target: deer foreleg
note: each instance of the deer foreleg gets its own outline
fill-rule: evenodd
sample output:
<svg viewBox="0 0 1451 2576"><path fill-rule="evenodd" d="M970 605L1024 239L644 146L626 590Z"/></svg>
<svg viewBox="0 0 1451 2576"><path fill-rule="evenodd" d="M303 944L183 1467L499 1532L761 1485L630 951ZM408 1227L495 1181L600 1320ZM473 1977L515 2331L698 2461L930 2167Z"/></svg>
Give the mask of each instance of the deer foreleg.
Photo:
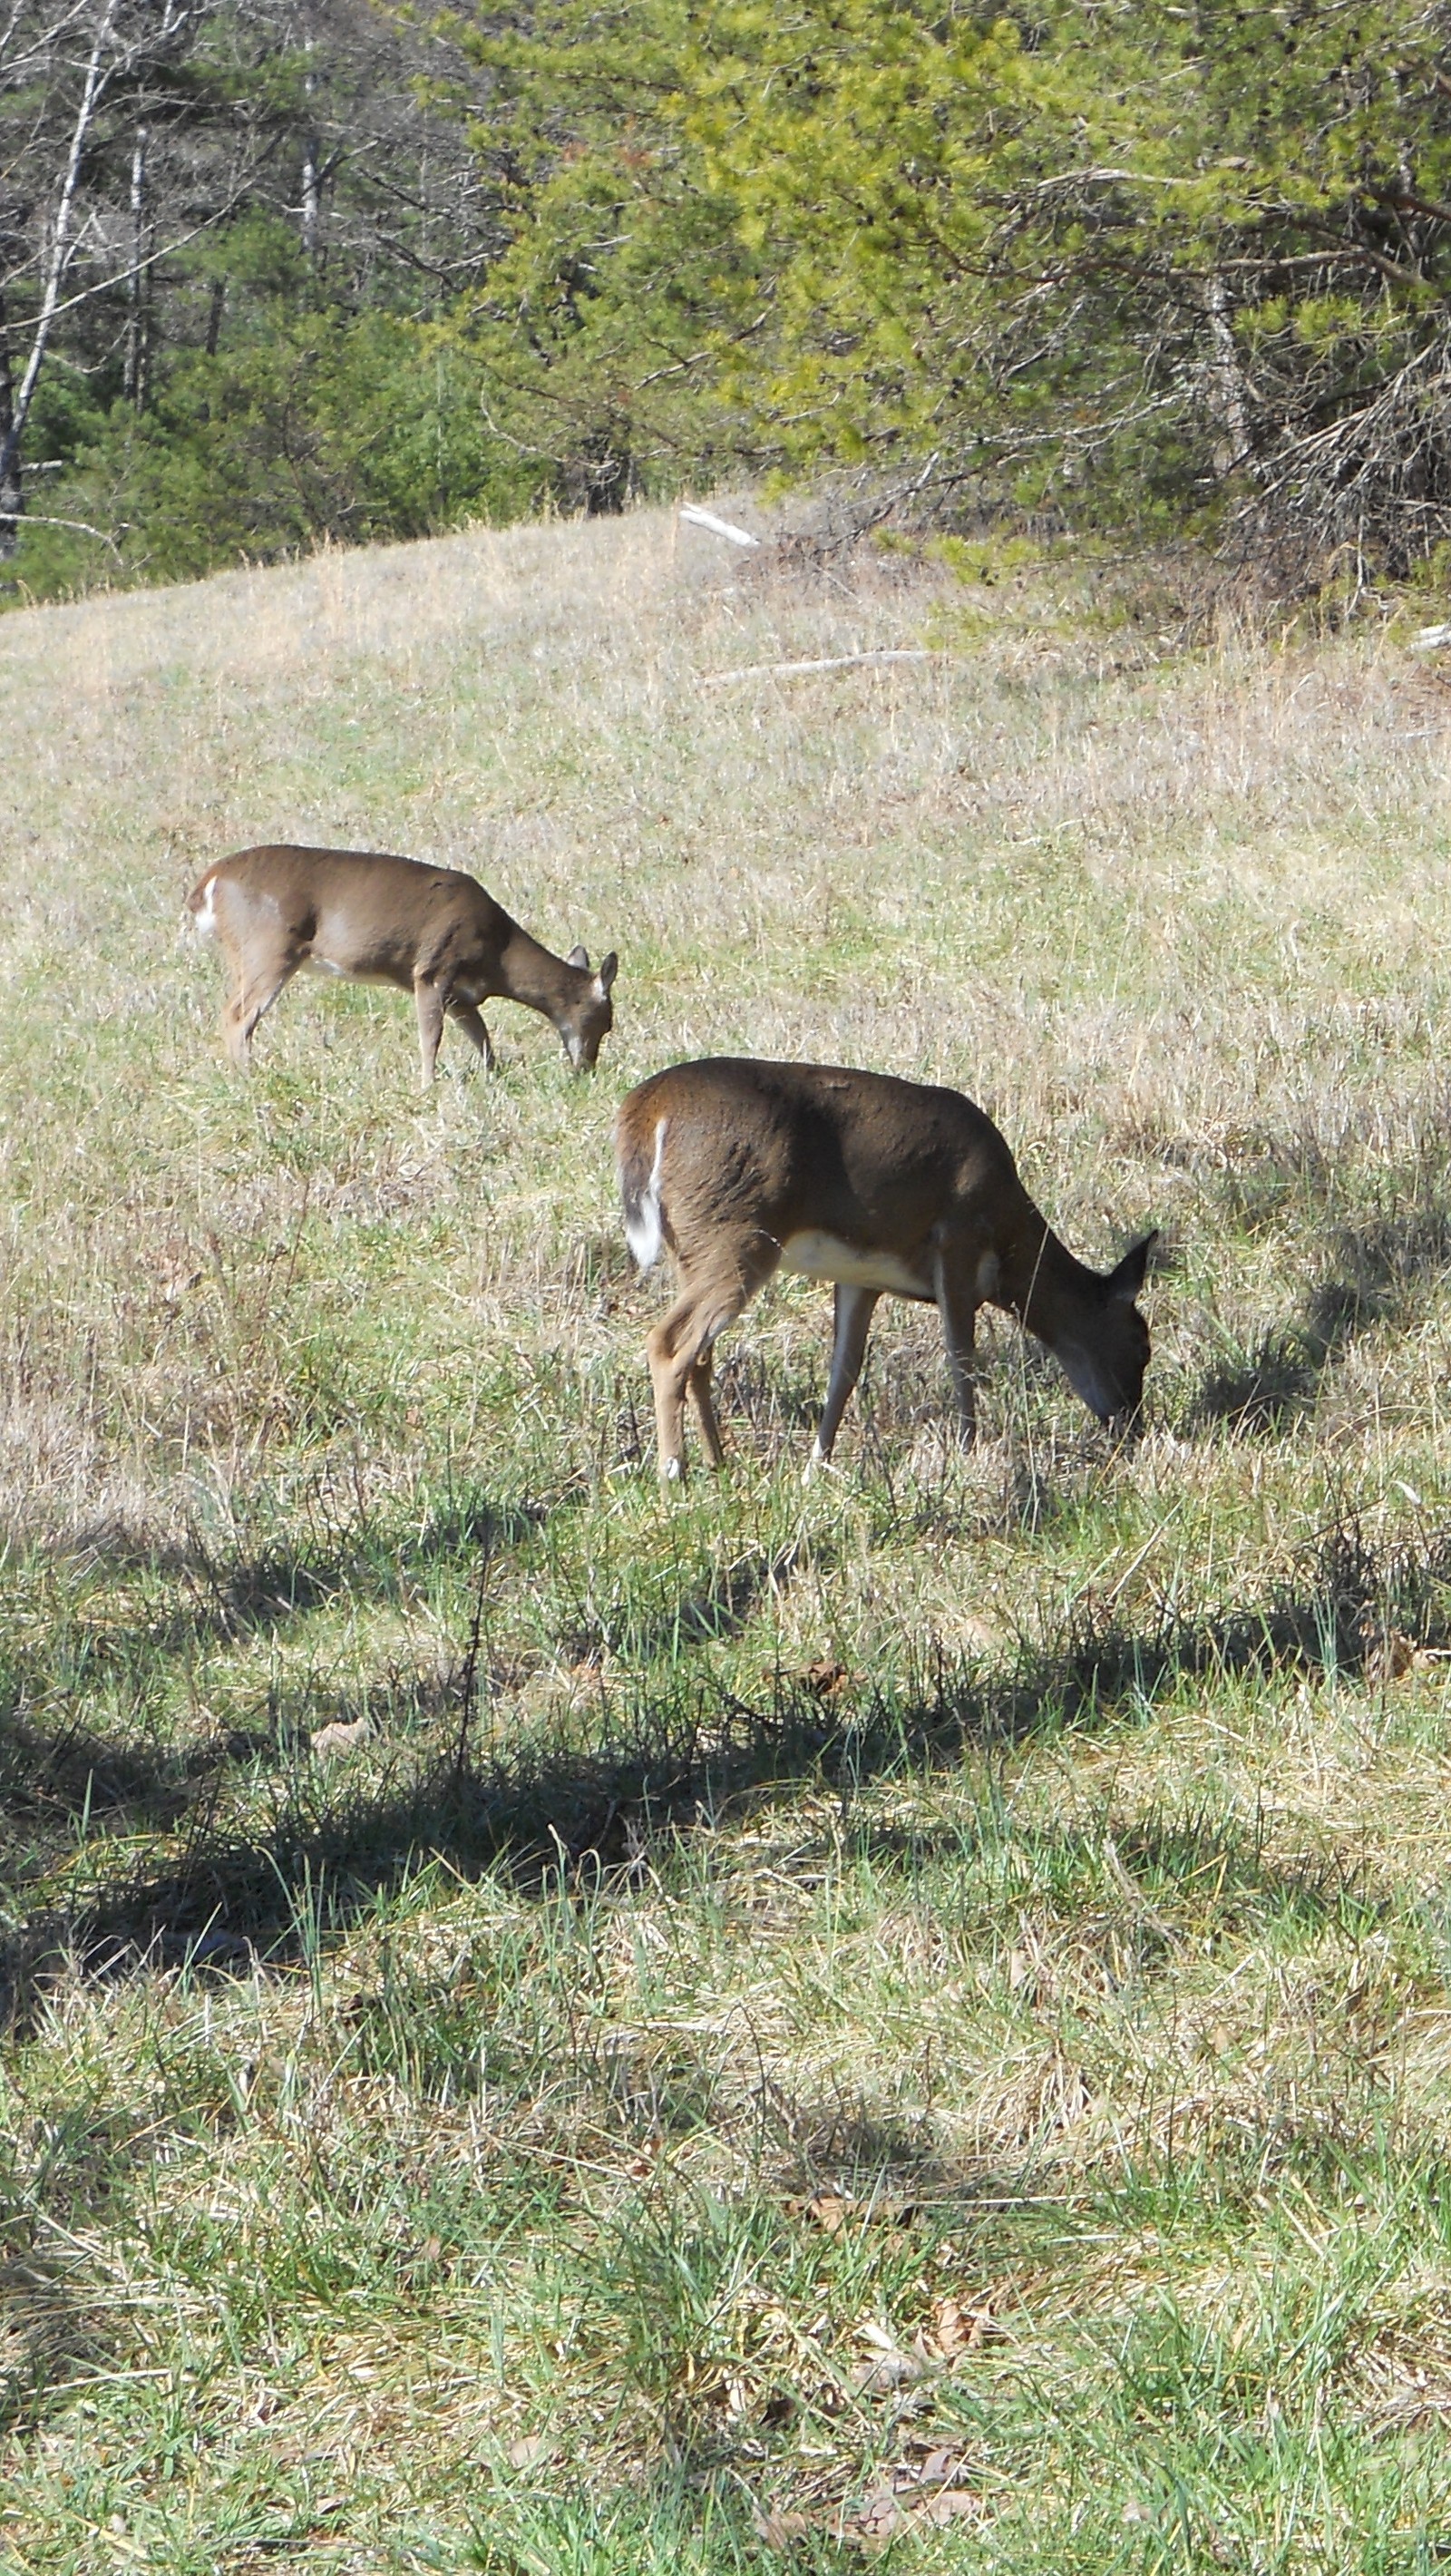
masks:
<svg viewBox="0 0 1451 2576"><path fill-rule="evenodd" d="M959 1411L961 1435L964 1444L972 1444L976 1435L974 1360L977 1300L947 1248L939 1248L934 1258L933 1281L951 1377Z"/></svg>
<svg viewBox="0 0 1451 2576"><path fill-rule="evenodd" d="M838 1281L834 1294L834 1334L827 1396L807 1472L829 1460L844 1410L858 1381L862 1367L868 1335L879 1292Z"/></svg>
<svg viewBox="0 0 1451 2576"><path fill-rule="evenodd" d="M443 992L434 981L421 977L413 984L418 1021L422 1088L427 1092L434 1079L437 1057L443 1031L445 1004Z"/></svg>

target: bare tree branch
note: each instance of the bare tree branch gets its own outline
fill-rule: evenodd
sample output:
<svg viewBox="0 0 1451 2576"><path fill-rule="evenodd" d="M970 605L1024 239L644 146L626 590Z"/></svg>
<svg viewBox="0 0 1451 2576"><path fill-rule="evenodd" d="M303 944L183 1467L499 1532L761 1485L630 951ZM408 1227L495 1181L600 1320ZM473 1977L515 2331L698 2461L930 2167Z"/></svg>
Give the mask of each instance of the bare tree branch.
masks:
<svg viewBox="0 0 1451 2576"><path fill-rule="evenodd" d="M107 83L101 61L120 0L103 0L52 222L52 245L40 311L36 318L30 353L18 388L14 392L9 423L0 446L0 509L15 481L15 466L53 324L60 290L72 252L70 226L82 155L98 103ZM9 533L13 544L14 514L8 516ZM0 516L0 536L6 531L7 519Z"/></svg>

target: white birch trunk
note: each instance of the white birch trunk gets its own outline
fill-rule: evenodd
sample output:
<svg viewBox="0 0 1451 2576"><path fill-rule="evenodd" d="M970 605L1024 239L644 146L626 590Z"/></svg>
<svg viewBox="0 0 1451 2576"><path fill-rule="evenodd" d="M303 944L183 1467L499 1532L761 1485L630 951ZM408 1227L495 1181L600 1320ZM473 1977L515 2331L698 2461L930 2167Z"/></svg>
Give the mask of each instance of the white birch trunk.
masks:
<svg viewBox="0 0 1451 2576"><path fill-rule="evenodd" d="M1208 323L1212 355L1206 376L1210 407L1219 430L1211 456L1216 474L1224 477L1247 459L1252 451L1252 433L1244 379L1228 313L1228 297L1222 277L1215 273L1200 288L1200 302Z"/></svg>
<svg viewBox="0 0 1451 2576"><path fill-rule="evenodd" d="M316 265L319 239L321 208L321 145L316 131L310 126L304 140L304 154L301 189L301 226L303 251L310 264ZM311 102L315 89L314 77L309 69L304 82L305 95ZM306 39L305 50L309 56L313 50L313 39Z"/></svg>
<svg viewBox="0 0 1451 2576"><path fill-rule="evenodd" d="M0 296L0 561L13 556L18 543L18 521L23 505L17 445L12 443L14 396L8 341L5 329L4 300Z"/></svg>
<svg viewBox="0 0 1451 2576"><path fill-rule="evenodd" d="M138 409L144 406L148 367L149 277L144 265L147 242L146 205L146 168L149 130L144 121L137 126L131 166L129 204L131 223L131 269L127 283L128 312L123 375L123 393Z"/></svg>

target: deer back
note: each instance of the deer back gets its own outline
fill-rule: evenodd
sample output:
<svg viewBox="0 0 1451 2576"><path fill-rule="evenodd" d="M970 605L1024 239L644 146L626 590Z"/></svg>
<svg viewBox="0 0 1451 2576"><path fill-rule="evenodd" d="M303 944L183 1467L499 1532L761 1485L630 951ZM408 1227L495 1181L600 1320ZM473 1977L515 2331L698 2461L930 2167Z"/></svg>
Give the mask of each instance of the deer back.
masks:
<svg viewBox="0 0 1451 2576"><path fill-rule="evenodd" d="M718 1057L669 1068L628 1095L616 1126L625 1197L642 1206L653 1174L663 1236L687 1263L721 1231L765 1232L783 1246L794 1236L816 1232L864 1250L880 1249L911 1257L943 1223L973 1214L981 1221L1018 1213L1022 1193L1007 1146L987 1116L957 1092L847 1069Z"/></svg>
<svg viewBox="0 0 1451 2576"><path fill-rule="evenodd" d="M284 939L300 956L344 976L392 980L406 985L447 963L458 970L490 971L515 925L503 910L469 875L388 854L344 852L290 845L263 845L234 854L210 872L189 901L200 912L209 887L217 932L227 946L243 951L254 939Z"/></svg>

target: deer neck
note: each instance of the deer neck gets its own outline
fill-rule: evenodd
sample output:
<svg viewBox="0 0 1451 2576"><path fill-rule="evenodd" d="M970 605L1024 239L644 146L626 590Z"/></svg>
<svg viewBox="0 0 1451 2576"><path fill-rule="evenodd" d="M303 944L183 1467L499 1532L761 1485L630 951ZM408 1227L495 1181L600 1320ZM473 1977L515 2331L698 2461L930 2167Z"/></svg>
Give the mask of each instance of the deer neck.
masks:
<svg viewBox="0 0 1451 2576"><path fill-rule="evenodd" d="M1060 1357L1064 1345L1080 1340L1097 1310L1095 1276L1071 1254L1035 1210L1032 1223L1020 1232L1010 1249L1001 1255L996 1299L1015 1313L1026 1329Z"/></svg>
<svg viewBox="0 0 1451 2576"><path fill-rule="evenodd" d="M1023 1325L1053 1353L1082 1401L1102 1420L1114 1411L1115 1397L1102 1365L1104 1314L1103 1281L1073 1257L1034 1210L1034 1228L1018 1238L1015 1260L1004 1263L999 1298L1016 1312Z"/></svg>
<svg viewBox="0 0 1451 2576"><path fill-rule="evenodd" d="M509 998L550 1018L558 1026L574 1001L583 973L545 948L517 925L512 927L501 956L501 968Z"/></svg>

